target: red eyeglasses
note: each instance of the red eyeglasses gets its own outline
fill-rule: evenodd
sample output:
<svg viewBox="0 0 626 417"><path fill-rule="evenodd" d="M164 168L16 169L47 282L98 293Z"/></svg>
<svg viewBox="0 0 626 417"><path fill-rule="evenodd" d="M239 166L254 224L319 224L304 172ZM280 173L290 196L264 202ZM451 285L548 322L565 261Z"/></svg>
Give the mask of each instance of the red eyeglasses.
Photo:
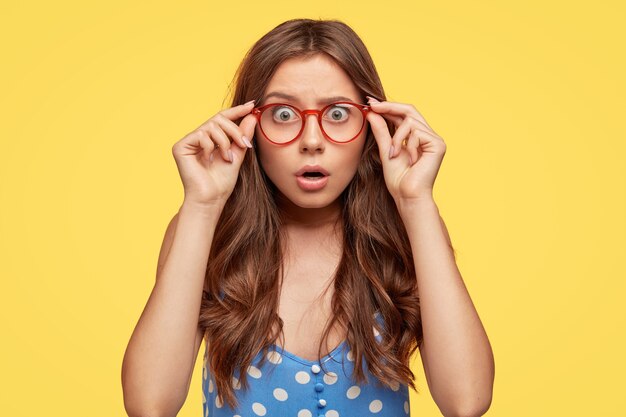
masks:
<svg viewBox="0 0 626 417"><path fill-rule="evenodd" d="M293 105L285 103L272 103L257 107L252 110L266 139L277 145L287 145L299 138L303 131L307 115L316 115L319 126L324 136L332 142L341 144L350 142L358 137L362 131L365 124L367 113L371 110L370 106L346 101L339 101L327 105L320 110L314 109L301 110Z"/></svg>

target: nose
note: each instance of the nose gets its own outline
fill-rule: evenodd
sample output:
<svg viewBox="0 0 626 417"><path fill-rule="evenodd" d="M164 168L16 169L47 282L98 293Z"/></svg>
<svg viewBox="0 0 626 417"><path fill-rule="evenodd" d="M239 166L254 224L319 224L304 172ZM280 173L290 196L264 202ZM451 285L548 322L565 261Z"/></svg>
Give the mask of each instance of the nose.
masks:
<svg viewBox="0 0 626 417"><path fill-rule="evenodd" d="M301 136L299 140L301 150L306 150L322 148L325 140L323 133L320 128L316 114L306 114L304 120L304 128Z"/></svg>

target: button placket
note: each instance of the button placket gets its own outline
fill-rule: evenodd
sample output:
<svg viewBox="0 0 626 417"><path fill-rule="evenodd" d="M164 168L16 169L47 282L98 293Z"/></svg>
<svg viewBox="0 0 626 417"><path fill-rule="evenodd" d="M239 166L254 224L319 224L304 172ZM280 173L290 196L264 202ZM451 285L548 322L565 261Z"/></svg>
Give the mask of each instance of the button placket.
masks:
<svg viewBox="0 0 626 417"><path fill-rule="evenodd" d="M311 365L311 371L313 374L316 381L314 388L318 399L317 406L320 410L327 406L327 402L325 398L320 398L320 394L324 392L324 385L321 381L321 377L320 373L322 368L316 364ZM318 414L318 417L324 417L324 414Z"/></svg>

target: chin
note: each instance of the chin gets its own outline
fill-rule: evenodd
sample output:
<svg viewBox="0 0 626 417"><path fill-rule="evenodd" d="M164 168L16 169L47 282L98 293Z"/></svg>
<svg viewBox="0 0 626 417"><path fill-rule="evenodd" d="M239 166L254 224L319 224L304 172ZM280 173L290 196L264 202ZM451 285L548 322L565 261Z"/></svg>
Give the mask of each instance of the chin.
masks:
<svg viewBox="0 0 626 417"><path fill-rule="evenodd" d="M290 185L283 187L277 187L282 197L288 200L293 204L301 208L324 208L336 201L340 194L336 192L337 190L331 187L326 186L324 189L316 191L307 191L303 190L297 185Z"/></svg>
<svg viewBox="0 0 626 417"><path fill-rule="evenodd" d="M333 203L337 198L332 196L328 193L322 192L313 193L304 191L298 189L291 196L287 195L287 197L291 202L299 207L304 208L323 208L328 206Z"/></svg>
<svg viewBox="0 0 626 417"><path fill-rule="evenodd" d="M294 204L300 208L307 209L318 209L328 207L331 203L331 201L326 201L315 204L317 203L305 202L297 203L299 202L293 202Z"/></svg>

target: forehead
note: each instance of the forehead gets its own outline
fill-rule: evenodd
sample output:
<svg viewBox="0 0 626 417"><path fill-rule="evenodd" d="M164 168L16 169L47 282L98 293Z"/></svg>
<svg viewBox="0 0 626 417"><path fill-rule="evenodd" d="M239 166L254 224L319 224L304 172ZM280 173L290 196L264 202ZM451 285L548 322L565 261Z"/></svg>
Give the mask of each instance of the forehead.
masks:
<svg viewBox="0 0 626 417"><path fill-rule="evenodd" d="M325 55L320 54L305 58L298 57L289 59L281 63L270 80L264 92L263 101L267 95L276 92L287 94L295 97L299 103L310 105L320 104L320 100L330 97L342 96L357 102L361 102L359 91L346 72L331 58ZM274 101L294 101L280 96L271 98Z"/></svg>

